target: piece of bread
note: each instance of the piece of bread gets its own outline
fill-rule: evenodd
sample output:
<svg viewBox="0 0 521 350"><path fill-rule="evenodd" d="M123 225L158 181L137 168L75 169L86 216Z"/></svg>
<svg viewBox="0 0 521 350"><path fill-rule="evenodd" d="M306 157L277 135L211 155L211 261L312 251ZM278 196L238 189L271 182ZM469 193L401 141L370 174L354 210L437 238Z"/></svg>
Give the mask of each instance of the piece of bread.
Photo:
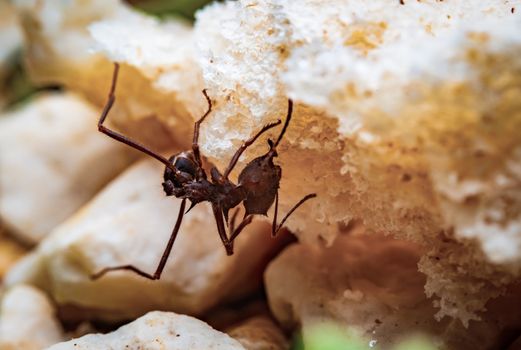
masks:
<svg viewBox="0 0 521 350"><path fill-rule="evenodd" d="M2 300L0 314L0 348L6 350L39 350L56 343L64 340L65 336L62 328L55 315L56 311L47 296L39 290L31 286L25 285L19 285L10 289L2 296Z"/></svg>
<svg viewBox="0 0 521 350"><path fill-rule="evenodd" d="M284 175L281 192L285 208L307 192L318 192L319 199L310 203L307 211L298 211L288 225L297 231L300 239L308 242L319 236L331 243L338 231L338 225L354 219L363 221L368 230L383 232L424 245L429 248L421 263L422 270L428 277L425 291L439 299L440 317L447 314L465 322L477 316L487 300L500 294L508 284L519 279L521 262L521 175L519 171L521 80L519 55L521 40L517 34L521 27L520 11L512 11L514 4L497 1L475 3L471 2L396 2L292 1L281 3L270 1L242 1L213 5L198 13L195 32L205 85L222 97L222 101L203 130L204 151L225 162L238 143L263 124L284 116L286 95L298 102L293 121L279 153Z"/></svg>
<svg viewBox="0 0 521 350"><path fill-rule="evenodd" d="M305 341L320 326L331 324L341 328L343 332L366 344L374 343L385 349L390 349L402 340L414 334L421 334L428 337L436 349L499 349L499 344L508 344L509 336L505 330L521 328L521 301L519 297L520 287L512 288L507 295L487 304L487 312L480 313L481 321L471 321L466 325L447 317L442 320L435 320L436 308L424 293L425 276L417 270L418 261L424 250L417 244L380 235L368 235L360 228L338 236L331 247L322 249L310 244L297 244L289 247L270 263L265 274L265 283L270 307L273 314L285 329L301 328Z"/></svg>
<svg viewBox="0 0 521 350"><path fill-rule="evenodd" d="M166 312L155 311L148 313L143 316L111 333L105 334L91 334L51 346L46 350L101 350L124 349L158 349L181 350L194 349L237 350L244 350L240 343L227 335L212 328L205 323L192 317Z"/></svg>

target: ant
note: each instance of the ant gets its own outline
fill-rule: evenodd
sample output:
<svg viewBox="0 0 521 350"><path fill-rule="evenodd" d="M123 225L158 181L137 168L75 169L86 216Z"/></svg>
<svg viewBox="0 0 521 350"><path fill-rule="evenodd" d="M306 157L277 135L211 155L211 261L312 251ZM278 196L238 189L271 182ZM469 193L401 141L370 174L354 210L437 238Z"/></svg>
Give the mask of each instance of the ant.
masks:
<svg viewBox="0 0 521 350"><path fill-rule="evenodd" d="M246 226L251 223L254 215L265 215L275 201L275 207L272 228L272 237L276 235L290 215L307 200L317 196L313 194L308 194L295 204L278 225L277 223L278 201L278 190L281 177L281 167L273 163L273 158L277 156L276 148L284 136L292 115L293 103L289 100L286 120L276 141L268 140L269 148L267 153L250 161L238 176L238 184L234 184L228 178L243 152L259 138L264 132L281 124L280 120L266 125L252 137L243 143L234 155L223 174L214 166L210 171L211 180L209 180L203 166L198 142L200 126L212 109L212 102L205 89L203 93L208 103L208 109L200 119L195 122L193 136L192 149L172 156L168 159L140 144L108 128L103 124L115 100L115 91L119 68L119 64L114 62L114 70L107 102L98 121L98 130L112 138L151 156L165 165L163 188L167 196L174 196L182 199L176 223L155 272L151 275L132 265L125 265L105 268L90 277L95 280L112 271L128 270L150 280L159 280L170 254L184 215L200 202L207 201L211 203L219 234L228 256L233 254L233 242ZM234 227L238 209L234 213L230 224L228 224L228 211L243 202L245 213L242 221L238 226ZM191 202L190 208L185 212L187 199ZM229 228L230 236L226 231L225 222Z"/></svg>

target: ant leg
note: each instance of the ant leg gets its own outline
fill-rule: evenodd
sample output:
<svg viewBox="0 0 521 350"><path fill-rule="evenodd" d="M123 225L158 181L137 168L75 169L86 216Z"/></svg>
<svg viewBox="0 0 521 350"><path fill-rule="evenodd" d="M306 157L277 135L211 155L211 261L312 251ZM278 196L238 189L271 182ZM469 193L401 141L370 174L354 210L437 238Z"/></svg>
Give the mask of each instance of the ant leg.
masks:
<svg viewBox="0 0 521 350"><path fill-rule="evenodd" d="M277 122L271 123L263 127L255 136L244 142L241 146L236 152L232 158L227 168L224 173L223 178L227 179L229 175L235 166L239 158L246 149L248 147L255 142L256 139L263 133L271 128L277 126L282 122L279 119ZM293 103L291 99L288 99L288 109L286 118L285 123L281 132L276 142L272 143L269 139L270 147L270 151L275 149L285 133L291 119L293 108Z"/></svg>
<svg viewBox="0 0 521 350"><path fill-rule="evenodd" d="M294 205L292 209L288 212L279 224L277 225L278 201L278 191L276 195L275 208L274 219L272 225L272 237L275 237L278 232L282 227L285 222L294 211L305 202L308 200L317 196L315 193L309 194L304 197L298 202Z"/></svg>
<svg viewBox="0 0 521 350"><path fill-rule="evenodd" d="M193 137L192 148L195 158L199 165L200 166L202 167L202 163L200 153L198 142L199 135L200 125L210 113L212 109L212 104L211 100L208 95L206 90L205 88L202 92L206 99L208 104L208 108L204 115L197 121L195 122L194 127L194 133Z"/></svg>
<svg viewBox="0 0 521 350"><path fill-rule="evenodd" d="M213 212L216 222L218 230L219 235L224 246L226 250L227 255L229 256L233 255L233 242L228 239L226 232L223 216L222 210L220 206L214 203L212 203L212 208Z"/></svg>
<svg viewBox="0 0 521 350"><path fill-rule="evenodd" d="M279 197L278 191L277 189L275 200L274 216L272 224L272 237L276 237L275 236L278 231L277 226L277 224L278 209Z"/></svg>
<svg viewBox="0 0 521 350"><path fill-rule="evenodd" d="M263 133L272 128L280 124L282 122L279 120L276 122L270 123L266 125L255 135L251 138L246 141L241 145L232 158L230 162L223 175L226 180L233 169L237 163L239 158L246 149L256 141L258 137L260 137Z"/></svg>
<svg viewBox="0 0 521 350"><path fill-rule="evenodd" d="M301 199L286 215L278 226L276 223L277 222L278 206L278 193L277 191L275 205L275 210L274 219L272 225L272 236L274 237L282 227L284 223L293 212L301 205L306 201L312 198L316 197L316 194L310 194ZM231 228L233 232L230 237L230 241L233 242L245 227L251 223L254 215L248 215L239 225L236 229ZM235 218L237 212L233 214Z"/></svg>
<svg viewBox="0 0 521 350"><path fill-rule="evenodd" d="M243 219L243 220L236 229L234 229L232 234L230 238L230 241L233 242L246 226L247 226L251 223L253 219L253 215L248 215L248 216Z"/></svg>
<svg viewBox="0 0 521 350"><path fill-rule="evenodd" d="M272 149L275 149L282 139L286 131L292 116L293 108L293 101L290 99L288 99L288 108L285 122L280 134L276 142L272 145Z"/></svg>
<svg viewBox="0 0 521 350"><path fill-rule="evenodd" d="M128 270L133 272L145 278L152 280L159 280L161 276L163 270L166 264L170 254L181 224L183 218L186 201L186 199L183 199L180 207L177 220L168 242L166 247L162 255L159 263L154 273L152 274L147 273L132 265L125 265L105 268L91 276L91 280L96 280L100 278L107 273L113 271Z"/></svg>
<svg viewBox="0 0 521 350"><path fill-rule="evenodd" d="M227 223L229 227L230 232L233 232L235 228L235 224L237 216L240 210L238 207L233 213L231 218L230 219L229 223Z"/></svg>
<svg viewBox="0 0 521 350"><path fill-rule="evenodd" d="M166 158L155 152L149 149L143 145L137 142L132 140L127 137L112 130L103 125L104 122L115 101L115 91L118 77L119 67L119 63L114 63L114 69L111 86L109 93L107 102L104 107L103 111L98 122L98 130L103 133L112 138L127 145L140 151L152 157L161 162L166 166L170 168L175 171L174 167Z"/></svg>

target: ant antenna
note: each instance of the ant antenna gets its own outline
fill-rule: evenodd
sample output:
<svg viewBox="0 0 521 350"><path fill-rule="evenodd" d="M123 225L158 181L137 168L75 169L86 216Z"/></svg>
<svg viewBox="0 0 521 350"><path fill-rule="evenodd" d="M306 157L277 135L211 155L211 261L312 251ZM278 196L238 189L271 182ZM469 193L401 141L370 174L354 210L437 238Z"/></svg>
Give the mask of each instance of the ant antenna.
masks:
<svg viewBox="0 0 521 350"><path fill-rule="evenodd" d="M288 126L292 115L293 107L293 101L290 99L288 99L288 109L286 119L284 125L280 134L277 140L272 147L273 149L277 147L284 135Z"/></svg>

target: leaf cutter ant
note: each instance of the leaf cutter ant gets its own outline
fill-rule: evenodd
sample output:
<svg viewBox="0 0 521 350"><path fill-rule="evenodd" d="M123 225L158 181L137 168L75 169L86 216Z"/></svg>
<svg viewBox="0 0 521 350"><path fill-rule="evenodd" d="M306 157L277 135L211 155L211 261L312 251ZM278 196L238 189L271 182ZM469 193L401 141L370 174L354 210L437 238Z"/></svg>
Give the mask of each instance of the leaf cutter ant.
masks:
<svg viewBox="0 0 521 350"><path fill-rule="evenodd" d="M272 236L276 235L290 215L306 201L317 196L309 193L293 206L278 225L277 223L278 201L278 192L282 169L272 161L277 155L276 148L284 136L292 116L293 103L289 99L286 120L276 141L268 140L269 148L267 153L250 161L238 176L238 184L234 184L228 177L236 165L242 153L260 137L264 132L281 124L280 120L266 125L252 137L243 143L235 153L223 174L215 167L211 168L209 180L203 166L198 142L200 126L212 109L212 102L205 89L203 93L208 103L208 109L200 119L195 123L191 150L181 152L168 159L133 140L106 127L104 122L115 101L115 92L119 69L119 64L114 62L114 70L107 102L98 121L98 130L112 138L151 156L165 165L163 188L167 196L174 196L182 199L176 223L156 269L152 275L132 265L125 265L105 268L90 277L95 280L112 271L128 270L150 280L160 279L178 233L184 215L197 204L208 200L211 204L219 235L228 256L233 254L233 242L246 226L251 223L254 215L265 215L275 201L275 207L272 228ZM228 212L242 202L245 209L243 220L235 227L235 221L238 210L233 214L231 221L228 225ZM187 199L191 202L190 208L185 212ZM229 226L229 236L226 231L226 226Z"/></svg>

